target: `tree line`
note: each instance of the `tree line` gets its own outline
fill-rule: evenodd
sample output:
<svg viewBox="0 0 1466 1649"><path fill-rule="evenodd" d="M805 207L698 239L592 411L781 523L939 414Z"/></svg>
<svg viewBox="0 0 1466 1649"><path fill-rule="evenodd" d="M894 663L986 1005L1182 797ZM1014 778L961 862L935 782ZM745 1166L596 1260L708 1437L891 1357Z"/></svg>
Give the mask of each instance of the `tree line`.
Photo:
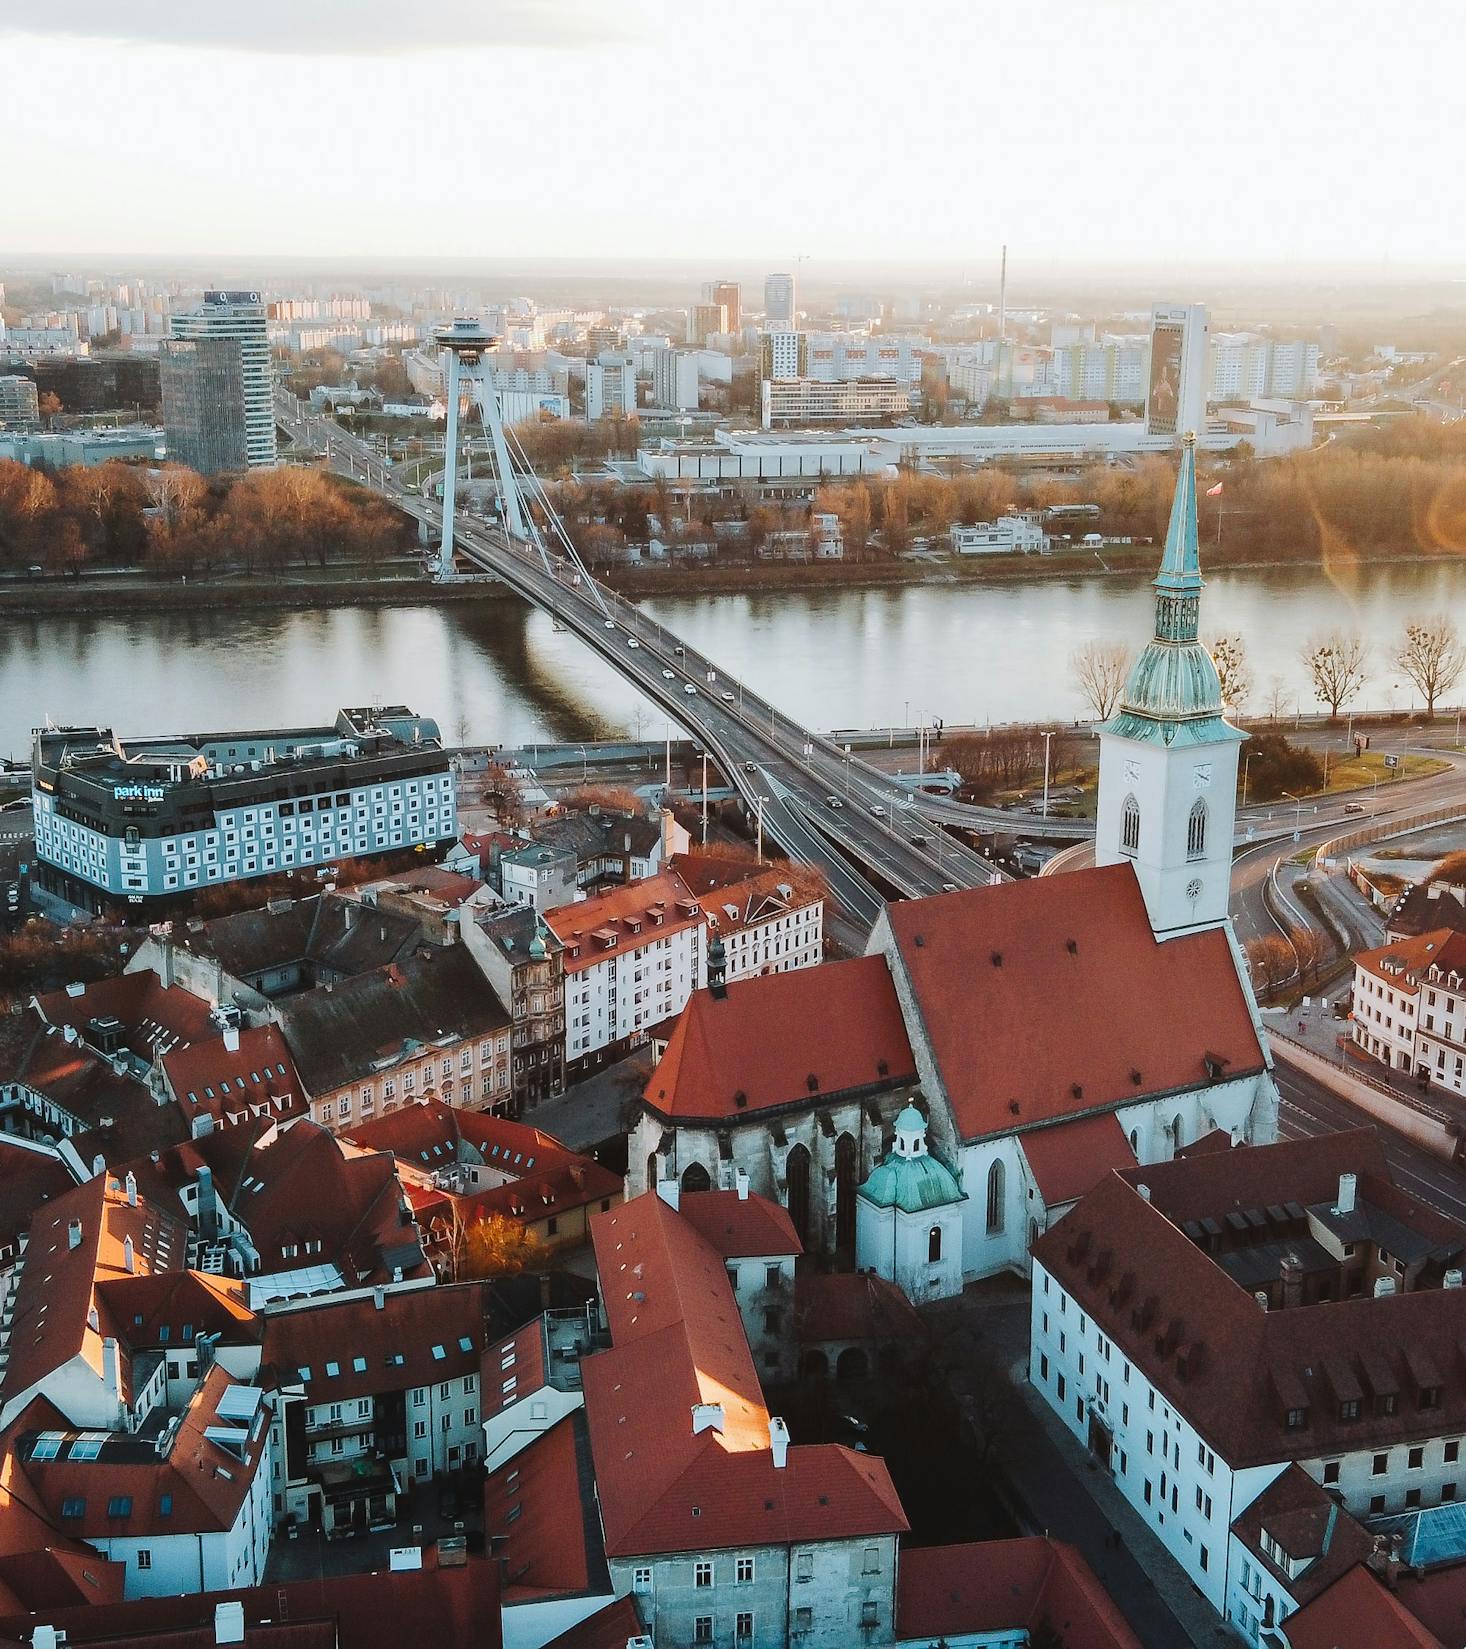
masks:
<svg viewBox="0 0 1466 1649"><path fill-rule="evenodd" d="M39 566L50 572L79 573L88 566L141 567L183 575L216 570L277 571L293 564L322 567L336 560L377 560L404 547L411 527L394 509L370 493L317 470L288 466L208 479L177 463L150 467L114 460L98 465L52 469L0 460L0 567L15 569Z"/></svg>

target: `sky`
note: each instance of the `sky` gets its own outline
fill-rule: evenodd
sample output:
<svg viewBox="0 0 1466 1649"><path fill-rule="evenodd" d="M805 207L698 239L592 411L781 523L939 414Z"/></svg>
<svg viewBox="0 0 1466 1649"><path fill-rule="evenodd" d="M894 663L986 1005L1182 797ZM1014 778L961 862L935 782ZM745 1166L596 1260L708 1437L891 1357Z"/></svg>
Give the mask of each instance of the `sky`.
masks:
<svg viewBox="0 0 1466 1649"><path fill-rule="evenodd" d="M770 266L872 259L990 265L998 243L1068 264L1223 260L1230 264L1466 267L1466 214L1458 210L1466 121L1466 9L1452 0L790 0L255 0L225 8L191 0L0 0L0 81L5 87L0 255L59 253L307 258L765 260Z"/></svg>

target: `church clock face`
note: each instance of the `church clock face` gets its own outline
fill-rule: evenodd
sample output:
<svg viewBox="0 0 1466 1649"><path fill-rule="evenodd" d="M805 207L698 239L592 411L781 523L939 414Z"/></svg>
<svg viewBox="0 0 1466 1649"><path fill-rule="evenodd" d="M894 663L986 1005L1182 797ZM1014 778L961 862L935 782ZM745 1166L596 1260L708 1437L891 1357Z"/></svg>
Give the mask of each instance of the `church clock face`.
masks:
<svg viewBox="0 0 1466 1649"><path fill-rule="evenodd" d="M1194 903L1200 896L1203 890L1203 883L1198 879L1193 878L1187 885L1186 892L1188 899Z"/></svg>
<svg viewBox="0 0 1466 1649"><path fill-rule="evenodd" d="M1130 784L1138 783L1140 779L1140 764L1134 760L1127 760L1124 769L1125 781Z"/></svg>
<svg viewBox="0 0 1466 1649"><path fill-rule="evenodd" d="M1197 791L1210 787L1213 771L1211 763L1203 763L1196 766L1193 770L1193 786Z"/></svg>

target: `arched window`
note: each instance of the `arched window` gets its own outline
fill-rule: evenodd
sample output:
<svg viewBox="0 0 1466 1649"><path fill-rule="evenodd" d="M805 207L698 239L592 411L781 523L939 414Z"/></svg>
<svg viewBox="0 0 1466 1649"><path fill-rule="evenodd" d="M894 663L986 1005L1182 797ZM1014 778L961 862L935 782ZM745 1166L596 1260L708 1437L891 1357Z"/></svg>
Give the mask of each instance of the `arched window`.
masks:
<svg viewBox="0 0 1466 1649"><path fill-rule="evenodd" d="M1204 801L1198 797L1191 808L1188 820L1187 843L1187 860L1196 860L1204 858L1206 853L1206 841L1207 809Z"/></svg>
<svg viewBox="0 0 1466 1649"><path fill-rule="evenodd" d="M942 1257L942 1232L940 1226L934 1226L929 1230L928 1243L928 1262L934 1262L940 1261Z"/></svg>
<svg viewBox="0 0 1466 1649"><path fill-rule="evenodd" d="M1138 851L1140 835L1140 812L1138 802L1132 793L1125 797L1122 810L1120 851L1128 855L1135 855Z"/></svg>
<svg viewBox="0 0 1466 1649"><path fill-rule="evenodd" d="M681 1178L681 1190L688 1192L698 1192L710 1190L712 1186L711 1177L706 1167L698 1162L692 1162L686 1169Z"/></svg>
<svg viewBox="0 0 1466 1649"><path fill-rule="evenodd" d="M1004 1229L1005 1176L1004 1163L995 1159L990 1168L987 1181L986 1228L989 1235L1000 1234Z"/></svg>

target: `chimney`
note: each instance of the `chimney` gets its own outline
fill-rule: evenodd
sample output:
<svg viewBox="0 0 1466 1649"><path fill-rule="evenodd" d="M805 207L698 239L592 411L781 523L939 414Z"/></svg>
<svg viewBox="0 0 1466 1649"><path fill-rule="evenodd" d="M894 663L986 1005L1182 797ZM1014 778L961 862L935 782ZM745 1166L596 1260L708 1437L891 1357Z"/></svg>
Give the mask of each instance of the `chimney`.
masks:
<svg viewBox="0 0 1466 1649"><path fill-rule="evenodd" d="M223 1031L222 1035L225 1051L232 1054L238 1054L240 1043L240 1035L238 1027L232 1026L226 1026Z"/></svg>
<svg viewBox="0 0 1466 1649"><path fill-rule="evenodd" d="M710 1429L723 1433L725 1424L725 1411L721 1404L696 1403L691 1406L693 1436Z"/></svg>
<svg viewBox="0 0 1466 1649"><path fill-rule="evenodd" d="M125 1271L130 1274L136 1274L136 1266L135 1247L131 1235L127 1234L124 1238L123 1251L123 1262Z"/></svg>
<svg viewBox="0 0 1466 1649"><path fill-rule="evenodd" d="M120 1405L122 1399L118 1340L110 1336L103 1340L102 1355L102 1378L105 1389L113 1403Z"/></svg>
<svg viewBox="0 0 1466 1649"><path fill-rule="evenodd" d="M739 1200L747 1200L749 1193L750 1181L747 1173L740 1171L735 1174L735 1188Z"/></svg>
<svg viewBox="0 0 1466 1649"><path fill-rule="evenodd" d="M1151 1198L1151 1194L1150 1187L1144 1183L1139 1183L1136 1187L1137 1193L1143 1201L1150 1202Z"/></svg>
<svg viewBox="0 0 1466 1649"><path fill-rule="evenodd" d="M1446 1270L1443 1276L1442 1285L1445 1289L1461 1288L1463 1283L1463 1271L1457 1267Z"/></svg>
<svg viewBox="0 0 1466 1649"><path fill-rule="evenodd" d="M379 1311L384 1310L385 1298L385 1288L381 1285L376 1285L373 1290L373 1298L374 1308Z"/></svg>
<svg viewBox="0 0 1466 1649"><path fill-rule="evenodd" d="M83 1232L82 1221L78 1218L74 1218L69 1221L68 1228L68 1250L74 1250L80 1246Z"/></svg>
<svg viewBox="0 0 1466 1649"><path fill-rule="evenodd" d="M1260 1310L1266 1313L1269 1308L1269 1298L1266 1290L1256 1290L1253 1295L1254 1299Z"/></svg>
<svg viewBox="0 0 1466 1649"><path fill-rule="evenodd" d="M65 1636L55 1627L47 1624L35 1626L31 1640L32 1649L58 1649L65 1644Z"/></svg>
<svg viewBox="0 0 1466 1649"><path fill-rule="evenodd" d="M680 1206L680 1184L677 1179L668 1177L658 1180L655 1187L657 1193L667 1205L674 1210L678 1210Z"/></svg>
<svg viewBox="0 0 1466 1649"><path fill-rule="evenodd" d="M197 1192L195 1216L200 1235L207 1240L219 1235L217 1199L211 1169L205 1165L201 1165L196 1169Z"/></svg>
<svg viewBox="0 0 1466 1649"><path fill-rule="evenodd" d="M1373 1289L1373 1297L1378 1299L1396 1294L1396 1283L1394 1278L1386 1276L1376 1278Z"/></svg>
<svg viewBox="0 0 1466 1649"><path fill-rule="evenodd" d="M1347 1215L1356 1211L1357 1177L1354 1173L1346 1172L1339 1175L1337 1200L1333 1212L1337 1215Z"/></svg>
<svg viewBox="0 0 1466 1649"><path fill-rule="evenodd" d="M158 936L156 946L158 959L154 969L164 989L170 988L175 983L173 945L171 935Z"/></svg>
<svg viewBox="0 0 1466 1649"><path fill-rule="evenodd" d="M127 1201L130 1207L137 1207L137 1183L134 1173L129 1170L125 1177L124 1185Z"/></svg>
<svg viewBox="0 0 1466 1649"><path fill-rule="evenodd" d="M1283 1257L1280 1270L1282 1290L1282 1305L1284 1309L1301 1306L1303 1289L1303 1270L1301 1262L1296 1254L1291 1252Z"/></svg>
<svg viewBox="0 0 1466 1649"><path fill-rule="evenodd" d="M787 1454L790 1440L787 1425L782 1417L772 1416L769 1422L770 1443L773 1456L773 1464L776 1469L785 1469L787 1462Z"/></svg>
<svg viewBox="0 0 1466 1649"><path fill-rule="evenodd" d="M214 1622L214 1641L216 1645L241 1644L245 1643L245 1621L243 1604L236 1599L216 1604Z"/></svg>

